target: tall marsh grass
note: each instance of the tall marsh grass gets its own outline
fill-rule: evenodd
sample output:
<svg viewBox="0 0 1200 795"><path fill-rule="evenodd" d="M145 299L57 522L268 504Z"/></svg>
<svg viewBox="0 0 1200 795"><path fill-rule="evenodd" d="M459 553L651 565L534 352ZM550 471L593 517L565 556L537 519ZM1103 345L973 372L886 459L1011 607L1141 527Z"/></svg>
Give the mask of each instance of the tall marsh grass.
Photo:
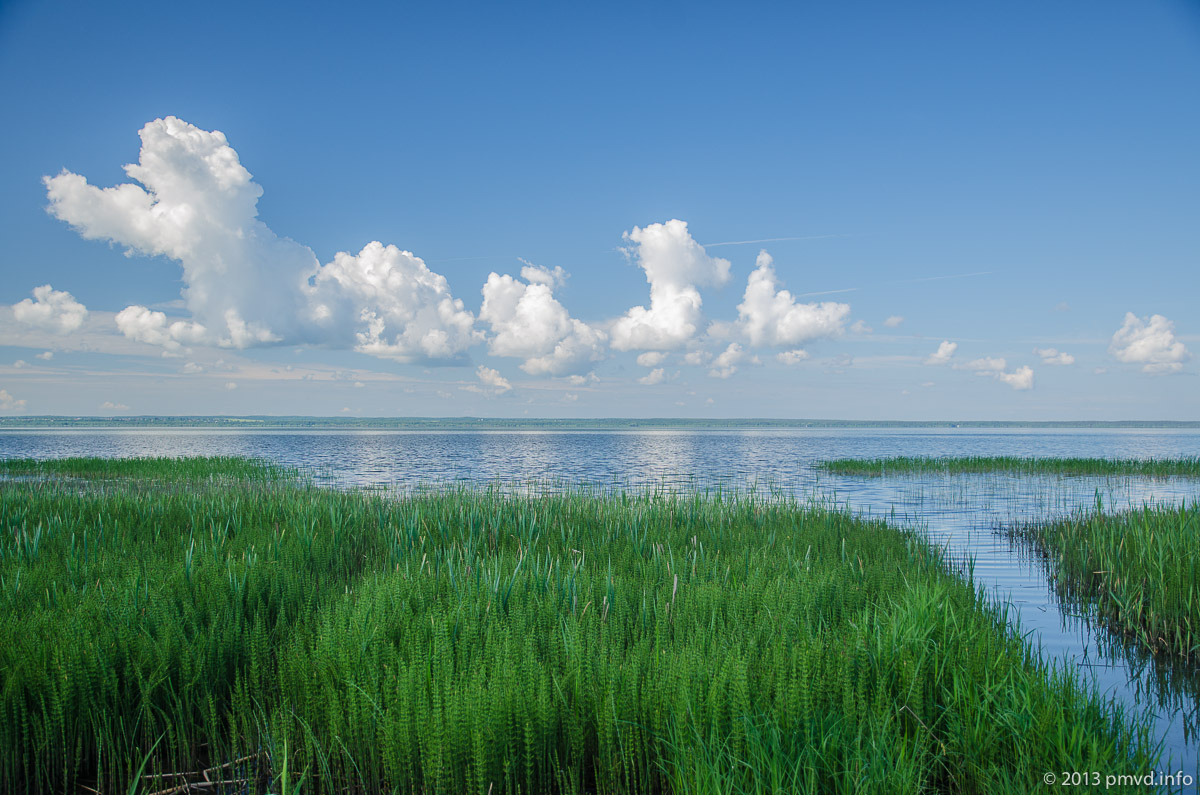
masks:
<svg viewBox="0 0 1200 795"><path fill-rule="evenodd" d="M13 458L0 460L0 477L70 477L91 480L130 480L171 482L200 481L219 479L242 481L268 481L296 477L300 474L271 462L239 457L214 457L177 458L151 457L116 459L89 457L74 457L51 459Z"/></svg>
<svg viewBox="0 0 1200 795"><path fill-rule="evenodd" d="M1049 523L1026 523L1011 529L1011 533L1028 539L1048 556L1057 582L1064 594L1095 605L1101 619L1120 633L1131 637L1153 653L1165 653L1188 660L1200 661L1200 531L1200 502L1171 507L1159 505L1107 515L1098 510Z"/></svg>
<svg viewBox="0 0 1200 795"><path fill-rule="evenodd" d="M241 791L460 793L705 792L1029 792L1047 771L1082 770L1139 773L1152 768L1159 751L1143 716L1131 716L1087 690L1071 671L1048 668L982 597L918 537L823 507L743 494L600 493L518 494L462 487L392 499L266 478L188 478L152 490L112 487L94 491L43 479L0 483L0 792L165 790L185 772L207 769L240 781Z"/></svg>
<svg viewBox="0 0 1200 795"><path fill-rule="evenodd" d="M847 458L819 462L816 466L819 470L838 475L869 476L932 474L946 475L1001 472L1022 475L1057 475L1111 477L1124 476L1180 477L1200 477L1200 456L1174 459L1037 458L1033 457L981 457L896 457L865 459Z"/></svg>

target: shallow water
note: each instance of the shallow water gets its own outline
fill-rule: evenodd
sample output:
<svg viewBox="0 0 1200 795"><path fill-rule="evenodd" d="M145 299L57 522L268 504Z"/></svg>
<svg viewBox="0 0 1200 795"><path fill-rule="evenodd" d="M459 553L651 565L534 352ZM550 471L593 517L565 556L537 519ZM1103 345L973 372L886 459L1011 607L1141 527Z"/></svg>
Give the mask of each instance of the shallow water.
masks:
<svg viewBox="0 0 1200 795"><path fill-rule="evenodd" d="M957 561L972 561L975 583L1011 605L1009 616L1046 658L1078 670L1104 692L1136 710L1152 709L1166 752L1160 772L1180 769L1197 776L1200 687L1196 675L1150 660L1059 601L1042 559L998 530L1011 524L1060 516L1093 507L1099 497L1107 510L1200 498L1200 481L1182 479L979 476L914 476L878 479L818 475L811 464L828 458L904 456L1175 457L1200 455L1200 432L1166 430L866 429L417 432L385 431L95 430L0 431L0 457L199 455L242 455L266 458L314 472L318 481L341 487L369 487L401 492L421 485L461 481L483 483L545 483L702 488L772 489L845 505L854 510L922 528Z"/></svg>

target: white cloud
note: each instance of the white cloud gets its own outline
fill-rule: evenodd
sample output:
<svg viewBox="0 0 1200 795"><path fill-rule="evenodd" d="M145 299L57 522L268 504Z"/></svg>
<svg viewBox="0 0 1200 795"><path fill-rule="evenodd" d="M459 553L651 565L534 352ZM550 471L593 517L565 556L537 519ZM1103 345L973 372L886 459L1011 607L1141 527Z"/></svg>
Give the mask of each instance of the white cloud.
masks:
<svg viewBox="0 0 1200 795"><path fill-rule="evenodd" d="M665 377L665 369L660 367L661 368L656 368L646 375L638 379L638 382L644 385L653 385L661 383Z"/></svg>
<svg viewBox="0 0 1200 795"><path fill-rule="evenodd" d="M809 353L802 349L796 349L794 350L782 352L776 355L776 359L780 362L786 365L794 365L806 360L810 357Z"/></svg>
<svg viewBox="0 0 1200 795"><path fill-rule="evenodd" d="M22 399L17 399L5 389L0 389L0 411L23 411L26 405L26 400Z"/></svg>
<svg viewBox="0 0 1200 795"><path fill-rule="evenodd" d="M194 374L204 372L204 367L195 362L188 362L181 368L181 372L188 374Z"/></svg>
<svg viewBox="0 0 1200 795"><path fill-rule="evenodd" d="M1006 368L1006 361L1004 358L988 357L984 357L973 360L962 365L958 365L956 369L966 369L975 371L980 374L985 374L1002 371Z"/></svg>
<svg viewBox="0 0 1200 795"><path fill-rule="evenodd" d="M599 381L599 379L594 372L590 372L585 375L576 374L568 376L566 379L568 383L577 386L581 386L590 383L594 383Z"/></svg>
<svg viewBox="0 0 1200 795"><path fill-rule="evenodd" d="M53 359L54 353L53 351L44 351L44 352L37 354L36 358L46 361Z"/></svg>
<svg viewBox="0 0 1200 795"><path fill-rule="evenodd" d="M844 320L850 309L849 305L832 302L798 304L788 290L776 290L777 281L772 258L763 250L757 257L755 270L750 274L743 301L738 307L739 316L738 325L753 346L797 345L808 341L841 333Z"/></svg>
<svg viewBox="0 0 1200 795"><path fill-rule="evenodd" d="M1042 358L1043 364L1061 366L1071 365L1075 363L1075 357L1065 352L1061 352L1054 348L1048 348L1044 349L1034 347L1033 353Z"/></svg>
<svg viewBox="0 0 1200 795"><path fill-rule="evenodd" d="M482 337L474 328L474 316L465 309L461 299L454 299L445 278L429 269L422 259L395 246L375 241L367 244L357 255L339 251L332 262L320 268L306 290L311 303L312 322L329 342L351 346L357 351L402 362L451 359Z"/></svg>
<svg viewBox="0 0 1200 795"><path fill-rule="evenodd" d="M875 330L861 319L854 322L849 329L852 333L859 334L871 334Z"/></svg>
<svg viewBox="0 0 1200 795"><path fill-rule="evenodd" d="M925 359L925 364L930 365L942 365L947 363L953 356L958 347L957 343L946 341L942 341L935 352Z"/></svg>
<svg viewBox="0 0 1200 795"><path fill-rule="evenodd" d="M100 405L100 409L104 410L119 411L125 411L131 408L127 405L111 401L106 401Z"/></svg>
<svg viewBox="0 0 1200 795"><path fill-rule="evenodd" d="M565 283L568 275L561 267L557 266L552 270L532 263L526 260L518 258L524 265L521 271L521 277L531 284L544 284L552 289Z"/></svg>
<svg viewBox="0 0 1200 795"><path fill-rule="evenodd" d="M565 393L562 399L566 402L577 402L579 398L579 395L575 393Z"/></svg>
<svg viewBox="0 0 1200 795"><path fill-rule="evenodd" d="M1005 373L1001 372L996 374L997 379L1007 384L1016 390L1028 390L1032 388L1034 372L1029 366L1023 366L1018 368L1013 373Z"/></svg>
<svg viewBox="0 0 1200 795"><path fill-rule="evenodd" d="M962 365L956 365L954 369L965 369L974 371L977 376L989 376L1018 390L1028 390L1033 387L1034 371L1028 366L1021 366L1010 372L1004 372L1008 364L1004 358L994 357L983 357L966 363Z"/></svg>
<svg viewBox="0 0 1200 795"><path fill-rule="evenodd" d="M1142 364L1143 372L1159 374L1179 372L1191 355L1183 343L1176 338L1174 332L1174 323L1163 316L1156 314L1146 319L1140 318L1131 312L1127 312L1122 327L1114 334L1108 350L1118 360L1125 363Z"/></svg>
<svg viewBox="0 0 1200 795"><path fill-rule="evenodd" d="M161 346L170 351L178 350L185 344L195 344L204 340L206 333L204 327L192 322L179 320L168 324L166 316L163 312L153 311L143 306L133 305L116 314L115 321L118 328L127 338L148 344Z"/></svg>
<svg viewBox="0 0 1200 795"><path fill-rule="evenodd" d="M13 367L16 369L25 369L31 367L27 361L19 359L14 362Z"/></svg>
<svg viewBox="0 0 1200 795"><path fill-rule="evenodd" d="M639 366L650 368L660 365L666 358L666 354L662 352L650 351L641 354L637 356L636 361Z"/></svg>
<svg viewBox="0 0 1200 795"><path fill-rule="evenodd" d="M32 292L34 298L22 300L13 306L14 316L19 322L58 334L67 334L76 330L81 326L88 316L88 310L68 292L55 290L47 284L35 288Z"/></svg>
<svg viewBox="0 0 1200 795"><path fill-rule="evenodd" d="M899 327L905 320L904 316L894 315L888 317L883 324L885 327L892 328Z"/></svg>
<svg viewBox="0 0 1200 795"><path fill-rule="evenodd" d="M737 364L746 356L743 348L737 343L731 343L713 362L713 368L709 371L708 376L716 378L727 379L737 371Z"/></svg>
<svg viewBox="0 0 1200 795"><path fill-rule="evenodd" d="M235 390L238 388L238 384L233 381L229 381L225 383L225 388L228 390Z"/></svg>
<svg viewBox="0 0 1200 795"><path fill-rule="evenodd" d="M489 351L492 355L525 359L520 368L529 373L558 375L586 370L593 362L603 358L604 333L571 316L563 305L552 295L553 287L565 278L560 267L553 272L527 264L522 270L523 283L509 275L490 274L482 290L483 302L480 311L480 320L489 323L493 333L489 340Z"/></svg>
<svg viewBox="0 0 1200 795"><path fill-rule="evenodd" d="M240 348L279 343L304 343L353 348L370 354L403 361L452 358L477 340L473 317L451 295L445 280L410 253L373 241L357 255L340 252L331 263L322 267L309 248L273 232L257 218L257 202L262 193L220 131L205 131L172 116L150 122L139 132L142 142L138 163L124 167L132 181L105 190L89 185L85 177L66 171L45 180L52 215L71 224L84 238L112 240L134 253L168 256L182 264L185 302L194 331L204 331L204 342ZM181 342L143 306L137 317L127 316L135 333L164 345Z"/></svg>
<svg viewBox="0 0 1200 795"><path fill-rule="evenodd" d="M700 349L690 351L684 355L683 360L685 364L696 366L703 366L709 363L713 357L712 353L706 350Z"/></svg>
<svg viewBox="0 0 1200 795"><path fill-rule="evenodd" d="M728 260L708 256L703 248L691 237L685 222L674 219L664 223L657 223L625 233L624 238L635 245L625 249L627 256L635 259L645 272L650 288L650 307L636 306L614 322L610 330L613 347L619 350L675 349L686 343L698 332L702 317L701 310L702 300L697 286L724 284L729 278L730 264Z"/></svg>
<svg viewBox="0 0 1200 795"><path fill-rule="evenodd" d="M931 381L921 382L920 386L923 388L930 388L935 386L935 382Z"/></svg>
<svg viewBox="0 0 1200 795"><path fill-rule="evenodd" d="M482 384L496 394L502 394L512 389L510 382L501 375L497 370L481 365L477 368L476 375Z"/></svg>

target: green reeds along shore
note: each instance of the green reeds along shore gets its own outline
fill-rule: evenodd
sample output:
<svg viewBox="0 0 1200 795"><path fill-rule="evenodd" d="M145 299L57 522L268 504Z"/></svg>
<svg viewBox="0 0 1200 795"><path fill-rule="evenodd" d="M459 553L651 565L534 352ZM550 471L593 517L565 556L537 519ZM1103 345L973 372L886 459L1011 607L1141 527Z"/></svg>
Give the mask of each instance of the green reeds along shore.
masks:
<svg viewBox="0 0 1200 795"><path fill-rule="evenodd" d="M1151 506L1110 515L1095 512L1049 523L1029 523L1012 529L1011 533L1026 538L1047 554L1059 588L1069 598L1075 598L1094 605L1101 620L1115 631L1133 638L1150 651L1200 662L1200 507L1200 502L1175 506Z"/></svg>
<svg viewBox="0 0 1200 795"><path fill-rule="evenodd" d="M869 476L939 474L1010 473L1020 475L1057 475L1110 477L1133 476L1168 477L1200 477L1200 457L1160 460L1146 459L997 457L887 457L889 458L857 459L851 458L823 461L816 465L819 470L838 475Z"/></svg>
<svg viewBox="0 0 1200 795"><path fill-rule="evenodd" d="M330 793L526 793L1031 792L1047 771L1094 770L1131 775L1154 769L1160 751L1145 716L1128 714L1084 688L1074 671L1048 668L991 607L919 537L822 507L751 495L575 492L524 496L463 487L399 498L323 490L261 470L238 477L165 478L171 464L153 466L156 488L137 488L131 474L146 462L93 462L72 470L104 472L95 484L41 478L0 480L0 792L161 792L204 777L241 782L227 791Z"/></svg>

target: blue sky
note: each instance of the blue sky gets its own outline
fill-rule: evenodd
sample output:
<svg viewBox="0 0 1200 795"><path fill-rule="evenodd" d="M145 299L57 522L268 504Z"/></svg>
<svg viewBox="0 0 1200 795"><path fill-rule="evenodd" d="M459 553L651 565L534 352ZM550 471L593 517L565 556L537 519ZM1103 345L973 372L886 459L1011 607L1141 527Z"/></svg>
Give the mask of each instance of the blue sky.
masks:
<svg viewBox="0 0 1200 795"><path fill-rule="evenodd" d="M236 4L17 2L0 5L0 240L0 414L268 414L1086 419L1198 419L1200 261L1200 8L1168 2L860 3L749 6L383 5L347 10L327 3L251 8Z"/></svg>

